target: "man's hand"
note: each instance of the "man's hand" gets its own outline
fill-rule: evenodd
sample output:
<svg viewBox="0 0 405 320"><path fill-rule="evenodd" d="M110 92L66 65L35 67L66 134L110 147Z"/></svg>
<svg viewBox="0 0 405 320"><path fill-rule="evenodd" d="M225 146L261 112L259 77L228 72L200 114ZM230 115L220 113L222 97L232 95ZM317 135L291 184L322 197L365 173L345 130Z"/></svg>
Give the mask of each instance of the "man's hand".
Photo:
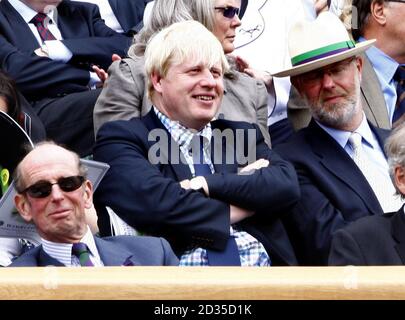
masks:
<svg viewBox="0 0 405 320"><path fill-rule="evenodd" d="M98 66L94 65L92 67L93 70L99 78L100 80L100 84L96 86L99 87L105 86L104 85L104 84L108 77L108 73L103 69Z"/></svg>
<svg viewBox="0 0 405 320"><path fill-rule="evenodd" d="M191 180L188 179L184 180L180 182L180 186L184 189L187 190L191 189L190 185L190 181Z"/></svg>
<svg viewBox="0 0 405 320"><path fill-rule="evenodd" d="M209 192L208 185L205 178L202 176L198 176L194 178L193 178L190 180L187 179L180 182L180 184L182 188L187 190L190 189L196 190L203 189L204 192L206 196L209 196Z"/></svg>
<svg viewBox="0 0 405 320"><path fill-rule="evenodd" d="M269 161L265 159L260 159L246 166L240 170L240 173L246 174L248 173L252 173L252 171L258 170L262 168L270 166L269 165Z"/></svg>
<svg viewBox="0 0 405 320"><path fill-rule="evenodd" d="M92 68L95 73L96 73L100 80L100 84L96 86L99 87L103 87L105 83L105 82L108 78L108 73L103 69L98 66L94 65L93 64ZM122 59L119 55L115 54L113 54L112 57L112 62L118 61Z"/></svg>
<svg viewBox="0 0 405 320"><path fill-rule="evenodd" d="M250 67L249 63L244 59L239 56L236 56L236 62L237 68L239 72L245 73L251 77L262 81L265 83L268 93L272 93L273 91L273 79L270 73L267 71L258 70Z"/></svg>
<svg viewBox="0 0 405 320"><path fill-rule="evenodd" d="M47 51L42 47L38 47L40 48L37 48L34 52L37 56L42 57L49 57L49 55Z"/></svg>
<svg viewBox="0 0 405 320"><path fill-rule="evenodd" d="M118 54L112 54L112 62L118 61L122 59Z"/></svg>
<svg viewBox="0 0 405 320"><path fill-rule="evenodd" d="M232 205L230 205L230 218L231 224L233 224L241 221L245 219L254 215L254 212Z"/></svg>

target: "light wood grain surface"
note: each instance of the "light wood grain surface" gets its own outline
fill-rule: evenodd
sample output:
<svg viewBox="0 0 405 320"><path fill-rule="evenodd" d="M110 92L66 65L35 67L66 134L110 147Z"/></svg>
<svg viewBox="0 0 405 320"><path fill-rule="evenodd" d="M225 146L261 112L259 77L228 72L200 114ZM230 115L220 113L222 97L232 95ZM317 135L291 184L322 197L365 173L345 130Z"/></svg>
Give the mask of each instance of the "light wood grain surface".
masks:
<svg viewBox="0 0 405 320"><path fill-rule="evenodd" d="M123 267L81 268L40 267L36 268L0 268L0 299L89 299L182 300L208 300L213 299L234 300L302 299L405 299L405 267L299 267L244 268L238 267L212 267L208 268L190 267Z"/></svg>

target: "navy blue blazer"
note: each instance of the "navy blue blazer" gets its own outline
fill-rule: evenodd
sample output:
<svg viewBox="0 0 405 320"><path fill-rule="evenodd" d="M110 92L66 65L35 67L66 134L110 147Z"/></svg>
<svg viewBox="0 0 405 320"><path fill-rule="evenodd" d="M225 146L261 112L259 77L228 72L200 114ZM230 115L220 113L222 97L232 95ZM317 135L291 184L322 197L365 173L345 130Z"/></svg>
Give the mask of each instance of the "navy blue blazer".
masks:
<svg viewBox="0 0 405 320"><path fill-rule="evenodd" d="M36 101L48 97L58 97L69 93L88 90L89 75L90 65L95 64L107 70L111 62L111 57L114 52L124 57L132 39L126 36L117 33L106 26L101 18L98 7L92 4L80 2L72 2L68 0L63 0L57 8L58 14L58 25L63 37L63 42L74 55L68 64L37 56L33 53L39 46L33 33L20 15L10 4L7 0L1 0L0 5L0 56L1 68L16 80L19 89L29 101Z"/></svg>
<svg viewBox="0 0 405 320"><path fill-rule="evenodd" d="M109 0L109 3L113 11L115 16L119 22L125 33L133 34L139 32L143 25L143 18L144 10L148 2L152 0Z"/></svg>
<svg viewBox="0 0 405 320"><path fill-rule="evenodd" d="M362 218L354 222L345 228L338 230L333 237L329 261L329 265L405 265L405 214L402 207L398 212L381 215L376 215Z"/></svg>
<svg viewBox="0 0 405 320"><path fill-rule="evenodd" d="M369 215L381 215L383 211L374 193L360 170L350 157L335 140L312 120L308 127L297 132L287 143L275 147L276 151L286 159L291 161L296 168L301 189L301 199L291 212L284 216L283 221L295 249L299 264L304 265L327 265L332 234L338 229L361 217ZM370 125L382 148L385 138L389 135L388 131L376 128Z"/></svg>
<svg viewBox="0 0 405 320"><path fill-rule="evenodd" d="M167 241L161 238L145 237L119 236L114 237L100 238L94 237L97 249L104 266L177 266L179 262ZM28 251L16 259L10 266L11 267L50 266L48 265L59 266L64 266L61 262L51 257L43 250L42 245Z"/></svg>
<svg viewBox="0 0 405 320"><path fill-rule="evenodd" d="M156 142L148 140L149 133L155 129L160 129L166 136L171 137L152 109L145 117L122 121L108 122L99 130L94 151L94 159L108 163L110 168L95 193L95 200L99 207L109 206L127 223L140 231L166 238L178 254L190 247L202 247L223 250L229 235L230 218L229 204L255 211L255 215L239 224L240 228L247 231L264 244L274 264L296 264L296 260L287 236L278 217L295 204L299 196L298 181L293 167L268 148L256 126L248 123L219 120L212 122L212 128L222 131L229 129L235 136L235 131L239 129L245 137L241 152L256 149L254 155L257 159L264 158L270 160L270 166L246 175L237 175L238 166L235 149L230 149L230 161L226 164L225 146L226 140L212 142L212 152L222 149L222 161L214 165L216 173L206 177L211 197L206 197L202 192L182 189L179 182L183 180L192 178L189 167L181 161L172 161L171 147L177 144L170 138L168 151L161 150L162 161L158 164L151 164L148 160L148 151L153 152ZM102 233L108 233L110 229L107 214L99 213L99 226ZM246 137L250 128L254 134L251 145Z"/></svg>

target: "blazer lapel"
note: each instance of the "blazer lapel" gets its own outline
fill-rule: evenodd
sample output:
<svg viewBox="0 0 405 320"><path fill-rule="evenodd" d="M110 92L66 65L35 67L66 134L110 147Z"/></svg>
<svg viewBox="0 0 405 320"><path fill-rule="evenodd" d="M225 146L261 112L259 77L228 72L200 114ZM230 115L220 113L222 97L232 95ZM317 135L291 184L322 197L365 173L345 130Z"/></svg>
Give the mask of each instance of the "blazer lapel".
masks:
<svg viewBox="0 0 405 320"><path fill-rule="evenodd" d="M22 17L7 0L0 1L0 8L2 12L8 21L9 26L10 24L10 34L16 35L14 42L18 42L18 47L23 51L32 52L40 46L36 38L28 25ZM11 29L12 25L12 31Z"/></svg>
<svg viewBox="0 0 405 320"><path fill-rule="evenodd" d="M405 220L404 205L394 216L391 220L391 230L393 238L399 243L395 246L395 248L403 264L405 264Z"/></svg>
<svg viewBox="0 0 405 320"><path fill-rule="evenodd" d="M57 23L63 39L72 39L76 38L89 37L92 31L89 31L89 28L83 27L88 24L83 19L83 15L75 13L75 8L73 8L68 5L68 1L62 1L57 8L58 14L58 18Z"/></svg>
<svg viewBox="0 0 405 320"><path fill-rule="evenodd" d="M114 13L114 14L117 18L117 20L119 15L118 8L118 4L119 6L118 0L108 0L112 10ZM124 2L126 1L122 1L120 2Z"/></svg>
<svg viewBox="0 0 405 320"><path fill-rule="evenodd" d="M390 134L390 130L383 129L376 127L369 122L370 127L374 134L386 158L387 158L384 147L386 139L387 139Z"/></svg>
<svg viewBox="0 0 405 320"><path fill-rule="evenodd" d="M312 138L307 140L315 154L319 155L319 160L322 166L332 173L338 179L342 181L351 189L361 197L364 203L373 214L382 214L382 209L366 179L359 169L350 157L333 138L317 125L315 121L311 120L308 129ZM313 137L318 137L314 141Z"/></svg>
<svg viewBox="0 0 405 320"><path fill-rule="evenodd" d="M135 260L131 252L127 251L113 243L109 242L97 237L94 237L98 252L102 261L105 266L140 266L140 263Z"/></svg>
<svg viewBox="0 0 405 320"><path fill-rule="evenodd" d="M368 58L366 54L363 54L363 70L362 74L363 80L361 83L361 87L363 107L365 113L368 119L375 125L381 128L390 129L391 127L385 100L381 89L379 81L373 67Z"/></svg>
<svg viewBox="0 0 405 320"><path fill-rule="evenodd" d="M133 14L131 11L133 8L129 6L128 1L126 1L120 0L122 1L114 0L109 0L109 3L114 15L118 21L120 25L124 31L128 30L131 26L130 27L128 21L128 17L132 14Z"/></svg>

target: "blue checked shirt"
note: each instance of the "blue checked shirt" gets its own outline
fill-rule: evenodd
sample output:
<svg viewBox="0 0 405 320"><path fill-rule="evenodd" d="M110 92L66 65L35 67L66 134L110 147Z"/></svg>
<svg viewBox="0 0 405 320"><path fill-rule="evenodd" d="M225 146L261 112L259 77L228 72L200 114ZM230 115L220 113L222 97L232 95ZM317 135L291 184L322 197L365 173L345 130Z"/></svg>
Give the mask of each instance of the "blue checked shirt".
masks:
<svg viewBox="0 0 405 320"><path fill-rule="evenodd" d="M201 131L192 130L182 126L179 122L171 120L154 107L154 110L157 116L168 131L175 142L177 142L193 176L195 176L195 171L193 163L193 159L191 153L191 143L194 136L198 135L203 137L204 145L203 152L204 160L210 167L212 173L215 172L209 153L212 134L212 129L210 123L205 126ZM245 231L240 231L230 225L230 236L235 238L239 253L241 262L241 266L271 266L270 259L263 245L256 239ZM206 250L202 248L194 248L183 253L180 259L180 266L208 266L208 258Z"/></svg>

